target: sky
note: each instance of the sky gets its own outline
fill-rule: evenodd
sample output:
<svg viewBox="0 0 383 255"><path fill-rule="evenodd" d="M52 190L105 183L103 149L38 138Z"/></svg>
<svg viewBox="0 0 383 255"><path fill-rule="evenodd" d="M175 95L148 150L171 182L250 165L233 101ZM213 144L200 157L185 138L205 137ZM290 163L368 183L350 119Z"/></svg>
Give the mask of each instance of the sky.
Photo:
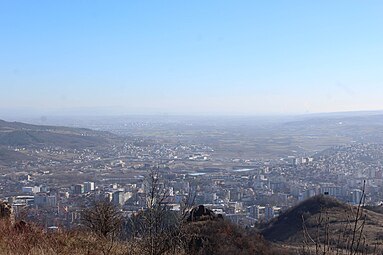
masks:
<svg viewBox="0 0 383 255"><path fill-rule="evenodd" d="M63 1L39 0L0 0L0 115L25 114L111 114L200 114L239 115L294 114L325 112L370 110L383 110L383 1L326 0L316 1L301 0L233 1L215 0L171 1L127 1L67 0Z"/></svg>

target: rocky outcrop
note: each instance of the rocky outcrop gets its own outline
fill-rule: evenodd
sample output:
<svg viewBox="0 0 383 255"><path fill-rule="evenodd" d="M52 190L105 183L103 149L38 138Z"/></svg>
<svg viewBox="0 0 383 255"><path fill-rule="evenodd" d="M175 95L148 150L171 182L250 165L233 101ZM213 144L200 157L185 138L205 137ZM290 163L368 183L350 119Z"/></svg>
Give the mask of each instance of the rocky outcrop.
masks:
<svg viewBox="0 0 383 255"><path fill-rule="evenodd" d="M191 210L187 219L188 222L202 221L205 220L213 220L217 218L219 218L213 211L207 208L203 205L199 205L198 207L195 207Z"/></svg>
<svg viewBox="0 0 383 255"><path fill-rule="evenodd" d="M12 206L8 203L0 200L0 219L7 219L12 221L13 223L14 218Z"/></svg>

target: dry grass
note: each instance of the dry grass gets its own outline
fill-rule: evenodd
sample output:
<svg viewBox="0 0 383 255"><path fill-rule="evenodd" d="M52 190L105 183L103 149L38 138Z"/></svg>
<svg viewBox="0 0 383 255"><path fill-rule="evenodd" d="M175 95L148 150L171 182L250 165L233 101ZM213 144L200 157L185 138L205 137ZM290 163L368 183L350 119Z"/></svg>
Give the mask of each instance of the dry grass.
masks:
<svg viewBox="0 0 383 255"><path fill-rule="evenodd" d="M77 254L86 254L90 255L107 254L128 254L128 245L122 242L112 242L109 240L103 239L89 232L83 232L79 231L55 233L47 233L38 227L30 224L22 229L17 229L8 222L3 220L4 221L0 221L0 254L15 255L29 254L32 255L43 255L58 254L62 255Z"/></svg>
<svg viewBox="0 0 383 255"><path fill-rule="evenodd" d="M332 198L325 196L316 196L305 201L287 211L272 222L263 232L265 236L269 240L273 240L303 250L298 254L325 254L329 255L336 254L382 254L383 248L383 225L382 214L364 209L361 202L359 206L351 206L340 202Z"/></svg>
<svg viewBox="0 0 383 255"><path fill-rule="evenodd" d="M28 225L21 229L11 225L9 221L2 220L0 223L0 254L15 255L71 255L75 254L98 255L140 255L151 254L147 248L148 244L148 240L144 239L130 239L127 241L115 241L97 236L88 231L79 231L48 233L34 225ZM207 221L188 224L185 228L185 232L182 238L182 242L175 243L171 248L159 254L168 255L173 254L182 255L207 254L211 255L240 254L244 255L251 254L262 254L266 255L279 254L289 254L281 248L277 248L264 241L259 235L247 232L239 228L228 222L222 221L217 222L213 221Z"/></svg>

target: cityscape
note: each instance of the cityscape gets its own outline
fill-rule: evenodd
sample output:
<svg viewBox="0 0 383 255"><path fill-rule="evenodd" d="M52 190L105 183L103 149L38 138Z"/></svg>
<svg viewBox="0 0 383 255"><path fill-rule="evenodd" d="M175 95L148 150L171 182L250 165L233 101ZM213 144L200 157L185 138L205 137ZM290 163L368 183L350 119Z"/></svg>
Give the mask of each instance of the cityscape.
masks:
<svg viewBox="0 0 383 255"><path fill-rule="evenodd" d="M296 0L241 1L203 0L184 1L174 0L158 1L0 0L0 225L0 255L383 255L383 6L383 0L327 0L318 1Z"/></svg>
<svg viewBox="0 0 383 255"><path fill-rule="evenodd" d="M279 148L273 157L267 158L252 151L240 153L235 158L231 153L214 146L217 132L209 133L208 125L200 125L201 131L207 134L201 139L193 139L188 128L190 122L182 120L178 123L145 124L148 127L141 127L141 132L151 132L160 125L171 129L177 126L179 139L169 138L158 130L158 134L152 136L124 135L120 129L96 131L76 128L65 128L65 132L80 132L75 135L89 138L100 137L104 139L89 146L86 140L79 144L64 143L53 136L45 139L55 139L49 147L42 143L20 141L14 138L20 135L18 128L39 140L39 132L56 134L62 131L60 127L54 130L50 127L7 122L2 122L3 135L12 130L14 140L2 140L9 144L6 150L15 153L15 160L2 160L0 187L0 197L11 204L14 209L16 219L23 219L36 222L47 228L74 228L81 224L81 211L92 202L105 199L117 206L127 217L147 207L147 179L149 174L155 171L166 195L165 203L169 210L179 211L187 198L192 196L194 205L202 204L233 222L245 227L253 227L258 224L267 223L289 208L309 198L320 194L333 197L351 205L358 205L365 193L365 205L382 206L383 194L382 186L383 178L383 145L376 143L360 142L357 137L345 137L341 139L350 139L351 143L342 145L332 146L316 152L303 152L291 151L279 158ZM348 123L347 130L358 120L353 118L341 117ZM234 143L243 144L242 138L236 138ZM311 136L321 136L314 131ZM278 123L273 126L284 125L287 123ZM376 119L378 115L372 115L371 119ZM231 125L243 125L239 122ZM126 128L125 133L131 132Z"/></svg>

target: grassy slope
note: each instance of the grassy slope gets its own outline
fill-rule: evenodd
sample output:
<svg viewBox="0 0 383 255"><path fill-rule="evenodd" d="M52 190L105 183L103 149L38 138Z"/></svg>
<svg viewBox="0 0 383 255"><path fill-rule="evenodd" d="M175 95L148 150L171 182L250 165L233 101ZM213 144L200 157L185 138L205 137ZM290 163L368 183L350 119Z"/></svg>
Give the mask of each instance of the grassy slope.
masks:
<svg viewBox="0 0 383 255"><path fill-rule="evenodd" d="M352 231L345 231L347 224L353 225L356 212L356 208L345 204L326 196L317 196L304 201L287 211L270 223L262 232L262 233L267 240L289 244L302 245L304 242L303 222L302 215L304 218L307 231L313 239L317 239L319 230L319 238L324 241L324 226L327 221L331 240L335 241L341 236L340 241L341 245L346 245L352 235ZM363 210L363 215L366 215L366 220L362 234L362 238L366 238L366 243L372 246L376 245L380 247L383 246L383 215L369 210ZM318 229L318 220L321 216L324 222Z"/></svg>

